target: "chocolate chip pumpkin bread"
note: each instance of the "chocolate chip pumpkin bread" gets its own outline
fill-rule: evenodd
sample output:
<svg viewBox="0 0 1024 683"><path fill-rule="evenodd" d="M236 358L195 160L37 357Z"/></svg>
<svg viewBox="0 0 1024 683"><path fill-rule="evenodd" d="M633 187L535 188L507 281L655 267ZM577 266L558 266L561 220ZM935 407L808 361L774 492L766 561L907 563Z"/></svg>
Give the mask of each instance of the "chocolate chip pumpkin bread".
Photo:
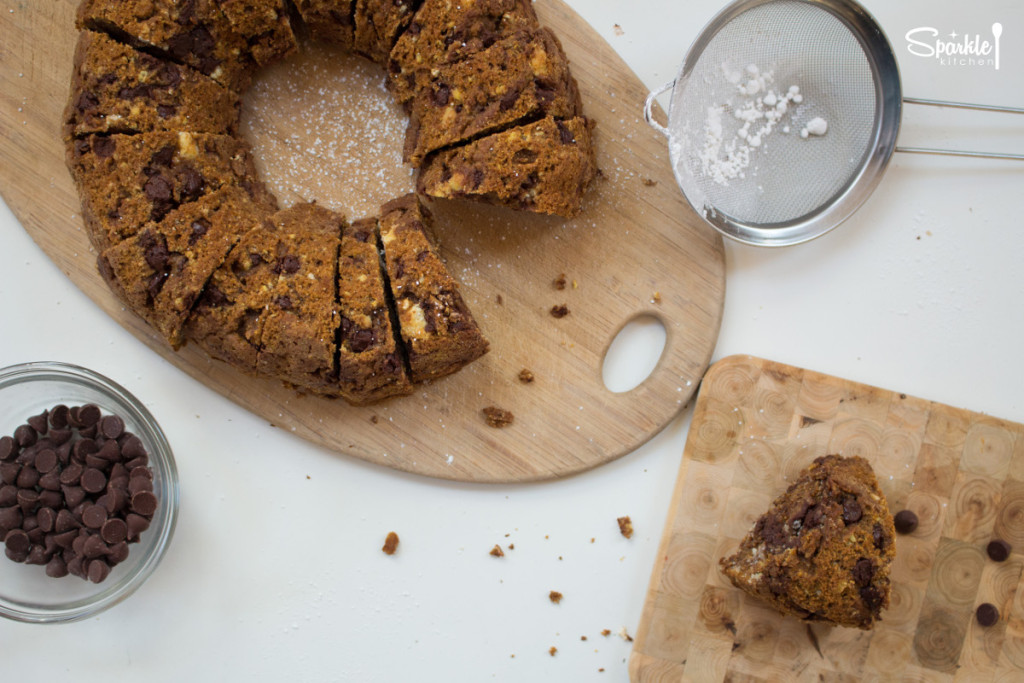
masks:
<svg viewBox="0 0 1024 683"><path fill-rule="evenodd" d="M193 305L213 272L221 263L242 234L265 220L266 212L252 202L247 193L235 186L229 186L173 211L160 221L145 225L138 233L101 253L98 260L100 272L125 303L154 327L176 348L184 342L183 327Z"/></svg>
<svg viewBox="0 0 1024 683"><path fill-rule="evenodd" d="M354 10L354 51L383 66L387 63L387 59L398 37L406 28L423 0L356 0Z"/></svg>
<svg viewBox="0 0 1024 683"><path fill-rule="evenodd" d="M142 52L100 33L81 30L75 54L70 98L65 111L64 139L94 134L127 133L186 130L198 133L236 134L241 102L236 94L194 69Z"/></svg>
<svg viewBox="0 0 1024 683"><path fill-rule="evenodd" d="M277 276L270 287L256 368L259 374L275 377L296 388L320 394L337 395L335 360L336 333L340 320L336 299L336 282L339 247L345 220L341 215L314 204L294 205L271 216L268 223L275 239L273 273Z"/></svg>
<svg viewBox="0 0 1024 683"><path fill-rule="evenodd" d="M506 206L515 209L571 217L581 211L583 195L597 172L589 121L581 117L564 121L548 118L487 136L458 147L441 151L427 158L420 170L417 189L423 194L438 198L472 198Z"/></svg>
<svg viewBox="0 0 1024 683"><path fill-rule="evenodd" d="M409 194L382 205L379 223L379 238L412 381L419 382L440 377L456 371L486 353L488 344L464 301L457 284L437 253L428 234L432 217L415 194Z"/></svg>
<svg viewBox="0 0 1024 683"><path fill-rule="evenodd" d="M354 19L353 15L355 0L293 0L293 5L299 14L306 29L312 38L325 41L339 46L346 50L351 50L354 43Z"/></svg>
<svg viewBox="0 0 1024 683"><path fill-rule="evenodd" d="M244 39L233 31L230 23L221 11L216 0L83 0L78 10L77 27L106 33L119 40L146 51L156 51L173 60L192 67L238 93L244 92L250 84L254 62Z"/></svg>
<svg viewBox="0 0 1024 683"><path fill-rule="evenodd" d="M100 252L135 234L148 222L161 220L172 211L224 186L235 185L242 187L257 204L272 210L276 209L276 200L258 179L247 145L238 139L224 135L155 132L133 135L91 136L74 141L68 148L68 163L78 188L84 220L94 246Z"/></svg>
<svg viewBox="0 0 1024 683"><path fill-rule="evenodd" d="M577 85L570 72L567 58L556 36L549 29L535 29L514 34L458 62L440 66L433 70L429 86L419 91L412 101L404 151L405 161L417 166L431 152L547 115L559 119L570 119L580 115L582 109Z"/></svg>
<svg viewBox="0 0 1024 683"><path fill-rule="evenodd" d="M298 44L292 28L288 11L283 0L220 0L220 8L235 32L245 40L254 61L259 65L266 65L295 53L298 49Z"/></svg>
<svg viewBox="0 0 1024 683"><path fill-rule="evenodd" d="M388 84L399 103L405 105L429 83L431 70L442 64L458 61L493 44L502 38L522 30L536 29L539 25L530 0L425 0L406 30L398 39L388 57Z"/></svg>
<svg viewBox="0 0 1024 683"><path fill-rule="evenodd" d="M895 555L893 518L869 463L864 458L829 455L817 458L759 519L734 554L719 561L722 571L738 588L769 603L780 612L811 621L820 621L868 630L880 619L881 612L890 604L890 567Z"/></svg>
<svg viewBox="0 0 1024 683"><path fill-rule="evenodd" d="M338 390L348 402L358 405L368 404L393 396L409 394L412 389L391 317L386 286L376 240L377 222L376 217L355 221L343 235L338 264L338 307L341 315L338 342Z"/></svg>

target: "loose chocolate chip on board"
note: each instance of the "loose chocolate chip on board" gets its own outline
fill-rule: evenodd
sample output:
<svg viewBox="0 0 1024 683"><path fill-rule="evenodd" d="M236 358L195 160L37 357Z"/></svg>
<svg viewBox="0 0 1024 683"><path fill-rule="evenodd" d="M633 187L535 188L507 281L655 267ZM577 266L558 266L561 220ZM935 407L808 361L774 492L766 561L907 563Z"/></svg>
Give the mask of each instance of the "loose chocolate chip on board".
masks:
<svg viewBox="0 0 1024 683"><path fill-rule="evenodd" d="M898 512L894 517L894 526L897 533L905 535L912 533L917 529L919 523L918 516L911 510L904 509Z"/></svg>
<svg viewBox="0 0 1024 683"><path fill-rule="evenodd" d="M981 603L976 610L976 619L981 626L988 627L993 625L999 621L999 612L995 605L988 603Z"/></svg>
<svg viewBox="0 0 1024 683"><path fill-rule="evenodd" d="M986 551L990 559L996 562L1002 562L1009 558L1011 551L1011 547L1009 543L1001 539L997 539L990 541L986 548Z"/></svg>
<svg viewBox="0 0 1024 683"><path fill-rule="evenodd" d="M551 316L557 319L563 318L568 315L570 312L566 304L556 305L551 308L550 311Z"/></svg>

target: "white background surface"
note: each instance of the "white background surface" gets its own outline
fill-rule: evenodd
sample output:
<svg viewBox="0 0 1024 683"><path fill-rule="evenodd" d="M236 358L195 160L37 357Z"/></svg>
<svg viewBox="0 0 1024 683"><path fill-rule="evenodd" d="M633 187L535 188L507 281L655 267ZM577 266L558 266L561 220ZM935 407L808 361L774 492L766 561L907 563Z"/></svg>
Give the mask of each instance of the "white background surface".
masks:
<svg viewBox="0 0 1024 683"><path fill-rule="evenodd" d="M4 207L0 210L3 274L0 279L0 366L35 360L59 360L87 366L124 384L148 406L168 434L180 466L181 515L170 552L150 580L128 601L89 621L52 627L0 622L4 680L135 678L139 680L542 681L626 681L630 644L617 633L635 634L688 429L692 407L640 450L591 472L556 482L516 486L461 485L406 475L313 447L269 426L175 370L105 316L54 267ZM1024 163L898 156L865 207L839 229L806 245L776 251L726 244L727 286L724 319L714 358L748 353L1017 421L1024 421L1024 221ZM906 95L1024 106L1024 7L1015 0L982 0L970 3L888 2L867 2L898 52ZM717 1L569 0L652 89L674 76L692 39L721 6ZM1022 117L907 110L901 144L951 144L1024 152ZM904 34L917 26L988 36L995 21L1003 23L1001 69L949 66L907 53ZM390 529L402 538L398 554L388 557L379 550ZM615 519L629 514L637 531L630 541L619 535ZM516 546L499 560L487 554L495 544ZM559 606L547 600L551 589L565 594Z"/></svg>

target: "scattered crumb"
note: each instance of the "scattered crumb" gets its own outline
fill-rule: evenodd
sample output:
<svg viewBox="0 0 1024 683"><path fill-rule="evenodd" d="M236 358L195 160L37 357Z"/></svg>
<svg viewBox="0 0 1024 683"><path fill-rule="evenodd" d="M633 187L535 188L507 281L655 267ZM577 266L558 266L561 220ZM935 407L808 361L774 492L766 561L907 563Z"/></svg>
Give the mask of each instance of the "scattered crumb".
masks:
<svg viewBox="0 0 1024 683"><path fill-rule="evenodd" d="M370 417L370 422L374 424L378 424L379 420L378 415L374 415Z"/></svg>
<svg viewBox="0 0 1024 683"><path fill-rule="evenodd" d="M655 186L658 184L656 180L649 178L644 178L642 179L642 183L646 186L651 187Z"/></svg>
<svg viewBox="0 0 1024 683"><path fill-rule="evenodd" d="M511 543L507 546L509 550L514 550L515 548L514 543Z"/></svg>
<svg viewBox="0 0 1024 683"><path fill-rule="evenodd" d="M504 553L499 545L495 544L495 545L491 550L489 554L495 557L503 557Z"/></svg>
<svg viewBox="0 0 1024 683"><path fill-rule="evenodd" d="M549 600L555 604L559 604L563 596L560 592L552 590L549 594Z"/></svg>
<svg viewBox="0 0 1024 683"><path fill-rule="evenodd" d="M399 536L393 531L387 533L385 542L382 548L383 552L388 555L392 555L396 552L399 542Z"/></svg>
<svg viewBox="0 0 1024 683"><path fill-rule="evenodd" d="M633 642L633 638L629 634L625 626L622 626L619 631L618 634L624 641L629 642Z"/></svg>
<svg viewBox="0 0 1024 683"><path fill-rule="evenodd" d="M503 305L503 299L502 295L498 294L495 300L498 305Z"/></svg>
<svg viewBox="0 0 1024 683"><path fill-rule="evenodd" d="M662 299L661 295L659 291L655 291L652 296L652 303L657 304L661 304L662 300Z"/></svg>
<svg viewBox="0 0 1024 683"><path fill-rule="evenodd" d="M602 667L598 669L598 672L602 672L602 673L606 670Z"/></svg>
<svg viewBox="0 0 1024 683"><path fill-rule="evenodd" d="M553 282L553 287L558 290L565 290L567 283L567 281L565 273L561 273Z"/></svg>
<svg viewBox="0 0 1024 683"><path fill-rule="evenodd" d="M556 305L551 308L550 313L553 317L558 318L563 318L569 314L569 310L566 304Z"/></svg>
<svg viewBox="0 0 1024 683"><path fill-rule="evenodd" d="M619 36L624 35L624 31L620 25L618 24L614 24L613 29L614 35Z"/></svg>
<svg viewBox="0 0 1024 683"><path fill-rule="evenodd" d="M501 428L513 423L514 419L514 415L509 411L493 406L489 406L482 410L485 420L490 427Z"/></svg>
<svg viewBox="0 0 1024 683"><path fill-rule="evenodd" d="M577 281L575 280L576 279L572 280L572 289L578 289L579 286Z"/></svg>
<svg viewBox="0 0 1024 683"><path fill-rule="evenodd" d="M611 633L610 629L605 629L601 630L601 635L606 637L610 635Z"/></svg>
<svg viewBox="0 0 1024 683"><path fill-rule="evenodd" d="M596 539L595 537L591 537L590 542L591 544L595 543Z"/></svg>
<svg viewBox="0 0 1024 683"><path fill-rule="evenodd" d="M555 646L551 646L548 651L550 655L550 656L554 657L557 653L557 649Z"/></svg>
<svg viewBox="0 0 1024 683"><path fill-rule="evenodd" d="M629 516L618 517L617 520L620 532L626 539L631 538L633 531L633 526Z"/></svg>
<svg viewBox="0 0 1024 683"><path fill-rule="evenodd" d="M518 376L519 381L525 384L528 384L533 382L535 378L534 374L529 369L523 368L525 369L521 370Z"/></svg>
<svg viewBox="0 0 1024 683"><path fill-rule="evenodd" d="M582 635L580 638L581 641L587 641L588 639L586 635Z"/></svg>

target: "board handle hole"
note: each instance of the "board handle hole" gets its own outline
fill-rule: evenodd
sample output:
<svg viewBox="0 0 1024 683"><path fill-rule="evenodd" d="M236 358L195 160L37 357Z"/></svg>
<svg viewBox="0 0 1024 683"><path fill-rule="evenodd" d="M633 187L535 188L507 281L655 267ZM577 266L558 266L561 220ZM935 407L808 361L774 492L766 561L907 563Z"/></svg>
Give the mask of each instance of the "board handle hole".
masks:
<svg viewBox="0 0 1024 683"><path fill-rule="evenodd" d="M606 352L602 368L602 377L605 387L613 393L625 393L637 387L647 379L657 366L666 345L666 329L662 321L652 315L642 314L628 321L613 338Z"/></svg>

